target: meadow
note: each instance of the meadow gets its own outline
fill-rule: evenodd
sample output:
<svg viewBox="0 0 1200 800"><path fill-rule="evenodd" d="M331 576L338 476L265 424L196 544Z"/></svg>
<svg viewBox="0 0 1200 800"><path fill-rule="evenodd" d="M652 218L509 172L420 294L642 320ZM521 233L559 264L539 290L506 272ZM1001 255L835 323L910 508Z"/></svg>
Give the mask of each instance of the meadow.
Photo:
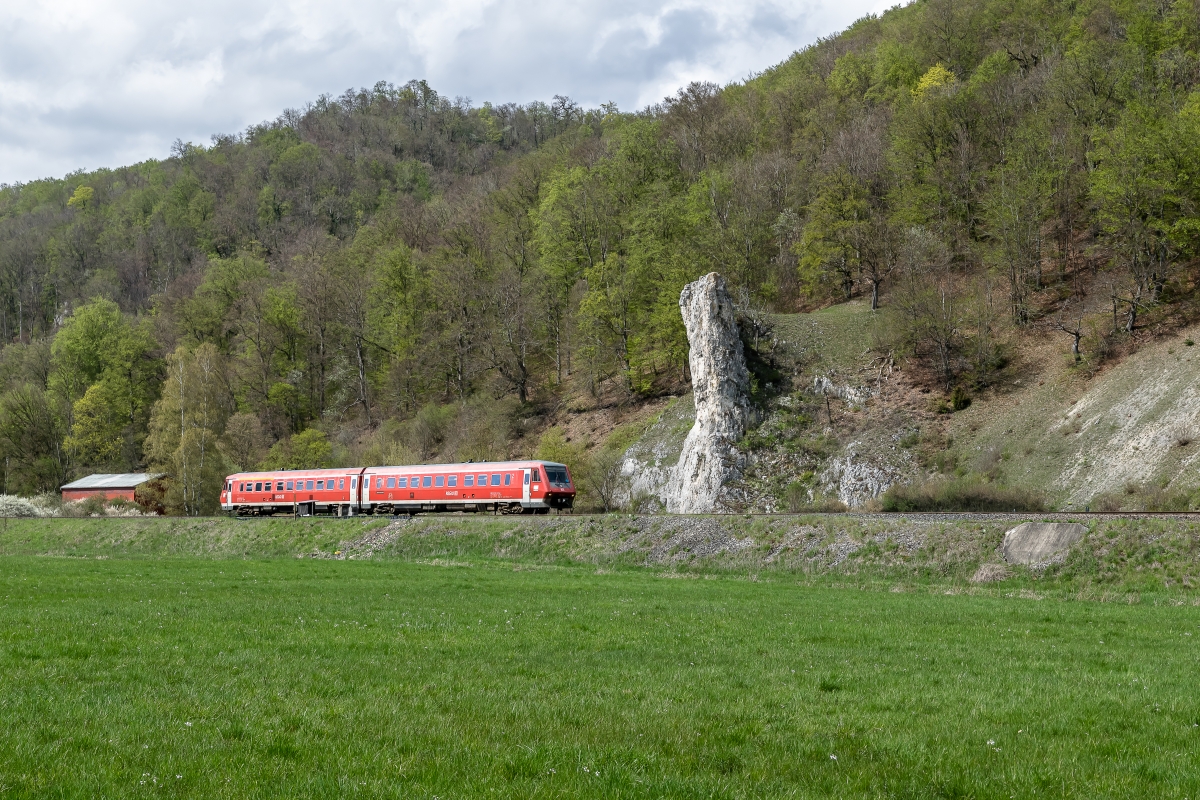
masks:
<svg viewBox="0 0 1200 800"><path fill-rule="evenodd" d="M1189 602L1104 603L806 583L780 575L760 582L732 574L690 575L650 570L472 560L238 558L134 554L98 558L7 555L0 559L0 788L2 797L678 797L1196 797L1200 792L1200 700L1193 689L1200 653L1200 616Z"/></svg>

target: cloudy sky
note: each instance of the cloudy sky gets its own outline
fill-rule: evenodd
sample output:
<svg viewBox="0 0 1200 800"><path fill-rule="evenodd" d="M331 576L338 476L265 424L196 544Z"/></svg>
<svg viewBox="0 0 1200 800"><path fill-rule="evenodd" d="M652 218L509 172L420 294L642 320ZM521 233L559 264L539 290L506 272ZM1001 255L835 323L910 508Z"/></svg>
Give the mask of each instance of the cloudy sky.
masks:
<svg viewBox="0 0 1200 800"><path fill-rule="evenodd" d="M166 156L173 139L206 144L213 133L233 133L328 93L339 94L347 88L425 77L442 95L470 97L473 102L526 102L564 93L589 108L611 100L628 111L656 101L692 80L734 81L783 60L794 50L841 29L866 13L882 11L897 0L559 0L211 0L201 3L154 0L27 0L0 4L0 183L12 183Z"/></svg>

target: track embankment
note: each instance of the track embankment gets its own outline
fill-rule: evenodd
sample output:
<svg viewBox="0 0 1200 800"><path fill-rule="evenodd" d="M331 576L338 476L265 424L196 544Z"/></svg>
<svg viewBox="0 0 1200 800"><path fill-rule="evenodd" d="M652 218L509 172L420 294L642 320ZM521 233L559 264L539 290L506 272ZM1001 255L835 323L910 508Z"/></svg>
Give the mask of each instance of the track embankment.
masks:
<svg viewBox="0 0 1200 800"><path fill-rule="evenodd" d="M449 566L509 565L515 568L647 569L671 576L735 576L761 580L792 580L891 585L897 588L925 585L972 591L1063 592L1090 598L1129 598L1148 593L1200 599L1200 516L1190 515L982 514L843 515L775 516L636 516L480 517L450 515L407 518L310 519L146 518L0 520L0 556L39 556L85 558L245 558L394 559ZM1005 563L1001 547L1004 533L1019 521L1079 521L1088 531L1077 544L1045 562L1026 566Z"/></svg>

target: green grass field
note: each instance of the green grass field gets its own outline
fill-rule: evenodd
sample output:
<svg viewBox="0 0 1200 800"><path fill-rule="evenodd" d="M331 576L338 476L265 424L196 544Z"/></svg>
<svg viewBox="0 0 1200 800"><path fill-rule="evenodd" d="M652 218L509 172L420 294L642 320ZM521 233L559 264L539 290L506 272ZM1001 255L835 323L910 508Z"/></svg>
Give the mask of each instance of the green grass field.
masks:
<svg viewBox="0 0 1200 800"><path fill-rule="evenodd" d="M1200 616L1191 604L1108 603L884 591L721 577L674 579L644 569L597 575L594 567L477 562L471 567L387 560L353 561L176 557L61 558L17 555L0 558L0 794L9 797L901 797L1197 797L1200 793L1200 701L1194 688L1200 662Z"/></svg>

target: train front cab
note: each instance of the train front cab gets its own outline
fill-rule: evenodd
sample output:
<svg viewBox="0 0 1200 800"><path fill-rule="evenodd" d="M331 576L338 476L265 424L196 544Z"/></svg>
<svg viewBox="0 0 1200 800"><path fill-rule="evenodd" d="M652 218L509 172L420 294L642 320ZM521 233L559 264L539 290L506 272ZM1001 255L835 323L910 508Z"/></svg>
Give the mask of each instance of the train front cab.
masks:
<svg viewBox="0 0 1200 800"><path fill-rule="evenodd" d="M363 476L361 505L365 513L390 514L412 514L432 512L495 512L511 514L548 513L550 509L567 509L572 508L575 492L565 467L557 463L527 462L472 462L455 464L384 466L367 468Z"/></svg>
<svg viewBox="0 0 1200 800"><path fill-rule="evenodd" d="M550 509L567 510L573 508L576 491L566 466L555 462L538 462L530 469L525 470L526 485L533 490L527 492L526 504L544 513Z"/></svg>

